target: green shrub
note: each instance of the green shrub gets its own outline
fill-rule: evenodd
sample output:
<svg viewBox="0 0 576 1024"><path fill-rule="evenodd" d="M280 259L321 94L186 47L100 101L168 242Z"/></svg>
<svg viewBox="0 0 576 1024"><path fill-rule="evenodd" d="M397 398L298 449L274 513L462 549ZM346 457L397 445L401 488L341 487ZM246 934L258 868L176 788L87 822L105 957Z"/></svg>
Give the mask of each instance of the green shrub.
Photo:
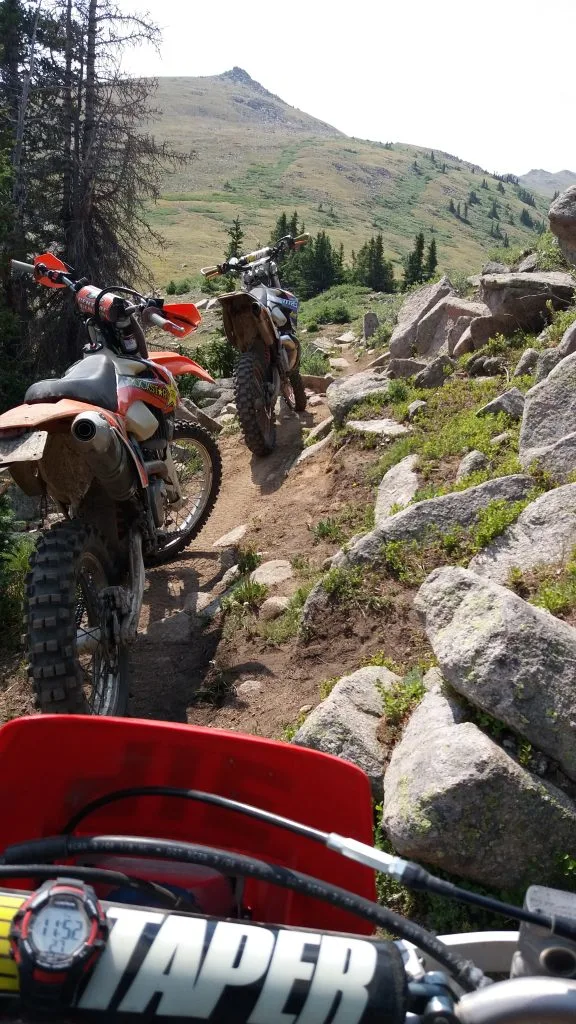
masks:
<svg viewBox="0 0 576 1024"><path fill-rule="evenodd" d="M319 324L344 324L349 323L352 318L349 308L343 300L334 300L325 303L316 310L315 321Z"/></svg>
<svg viewBox="0 0 576 1024"><path fill-rule="evenodd" d="M212 340L199 345L191 355L203 368L215 378L232 378L239 355L235 348L223 337L218 337ZM194 390L197 380L192 374L179 377L178 384L180 393L186 397L194 397Z"/></svg>
<svg viewBox="0 0 576 1024"><path fill-rule="evenodd" d="M0 496L0 619L2 626L0 633L0 648L9 653L16 651L20 644L25 583L34 544L29 536L13 534L14 517L7 496Z"/></svg>
<svg viewBox="0 0 576 1024"><path fill-rule="evenodd" d="M223 599L222 604L222 609L224 613L232 611L236 608L247 608L253 610L257 609L263 603L267 596L268 592L268 587L264 584L254 581L247 577L236 586L228 597Z"/></svg>
<svg viewBox="0 0 576 1024"><path fill-rule="evenodd" d="M328 371L329 365L327 357L314 346L304 340L301 344L300 371L305 374L316 376L324 376Z"/></svg>
<svg viewBox="0 0 576 1024"><path fill-rule="evenodd" d="M177 281L171 279L167 286L166 291L167 295L180 295L184 294L192 289L192 281L188 278Z"/></svg>

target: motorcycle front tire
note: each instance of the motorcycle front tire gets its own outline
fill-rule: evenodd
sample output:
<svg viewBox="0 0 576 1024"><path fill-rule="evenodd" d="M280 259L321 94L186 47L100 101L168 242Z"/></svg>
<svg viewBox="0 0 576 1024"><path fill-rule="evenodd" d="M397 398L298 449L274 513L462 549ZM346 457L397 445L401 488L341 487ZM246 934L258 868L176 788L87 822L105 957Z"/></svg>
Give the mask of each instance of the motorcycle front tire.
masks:
<svg viewBox="0 0 576 1024"><path fill-rule="evenodd" d="M257 456L266 456L276 447L276 426L274 409L267 392L269 381L269 365L262 345L258 345L241 354L236 367L234 378L235 399L238 417L245 442L250 451Z"/></svg>

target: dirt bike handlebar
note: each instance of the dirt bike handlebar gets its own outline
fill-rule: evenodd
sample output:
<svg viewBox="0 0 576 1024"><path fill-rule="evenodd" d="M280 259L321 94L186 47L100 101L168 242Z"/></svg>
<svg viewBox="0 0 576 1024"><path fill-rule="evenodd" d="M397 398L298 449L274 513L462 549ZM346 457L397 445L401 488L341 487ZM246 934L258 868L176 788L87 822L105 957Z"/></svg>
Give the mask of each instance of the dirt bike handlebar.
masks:
<svg viewBox="0 0 576 1024"><path fill-rule="evenodd" d="M26 275L34 276L35 268L34 264L30 264L11 259L11 275L14 277L18 277Z"/></svg>
<svg viewBox="0 0 576 1024"><path fill-rule="evenodd" d="M285 252L301 248L309 242L311 237L308 232L298 236L287 235L280 239L275 245L266 247L238 257L232 257L222 264L210 267L201 268L201 274L210 279L228 273L236 273L261 260L275 257Z"/></svg>
<svg viewBox="0 0 576 1024"><path fill-rule="evenodd" d="M173 334L178 333L185 334L186 332L185 328L175 324L148 307L145 307L142 311L142 316L145 322L151 325Z"/></svg>

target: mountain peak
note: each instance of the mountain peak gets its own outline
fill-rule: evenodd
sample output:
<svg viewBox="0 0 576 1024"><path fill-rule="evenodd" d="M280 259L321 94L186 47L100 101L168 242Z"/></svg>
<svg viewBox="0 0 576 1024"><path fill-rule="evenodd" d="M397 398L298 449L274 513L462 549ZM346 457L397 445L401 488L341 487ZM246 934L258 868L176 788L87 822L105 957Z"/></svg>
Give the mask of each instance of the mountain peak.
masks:
<svg viewBox="0 0 576 1024"><path fill-rule="evenodd" d="M247 86L253 90L267 96L273 95L258 82L252 78L248 72L235 65L232 69L221 74L217 77L223 80L233 82L234 84Z"/></svg>

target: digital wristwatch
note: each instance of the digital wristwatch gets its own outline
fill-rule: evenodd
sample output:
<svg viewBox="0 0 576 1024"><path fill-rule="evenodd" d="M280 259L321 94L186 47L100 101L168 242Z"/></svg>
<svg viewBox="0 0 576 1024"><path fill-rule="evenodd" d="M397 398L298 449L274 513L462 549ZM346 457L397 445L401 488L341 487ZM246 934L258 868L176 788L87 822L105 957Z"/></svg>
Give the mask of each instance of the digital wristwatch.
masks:
<svg viewBox="0 0 576 1024"><path fill-rule="evenodd" d="M74 879L60 879L46 882L21 905L12 921L9 934L10 950L18 968L22 1009L37 1017L48 1016L71 1005L81 982L91 971L106 942L108 927L105 915L92 888Z"/></svg>

